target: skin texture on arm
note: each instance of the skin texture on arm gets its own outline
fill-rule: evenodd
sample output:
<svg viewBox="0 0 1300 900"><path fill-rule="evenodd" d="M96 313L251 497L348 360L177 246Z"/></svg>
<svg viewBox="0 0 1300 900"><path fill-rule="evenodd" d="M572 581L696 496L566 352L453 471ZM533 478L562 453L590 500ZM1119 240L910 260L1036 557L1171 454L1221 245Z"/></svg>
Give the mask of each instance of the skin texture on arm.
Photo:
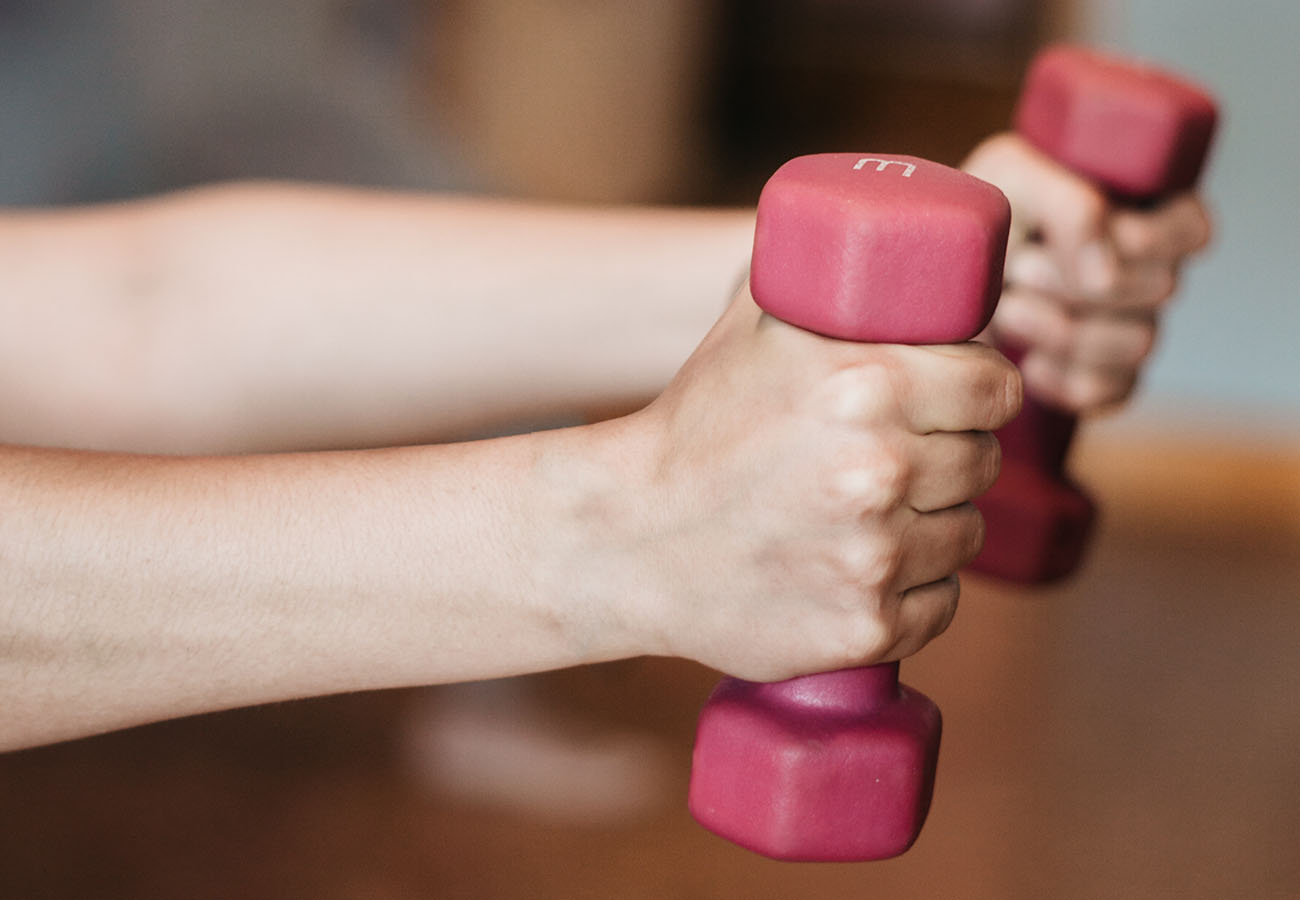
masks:
<svg viewBox="0 0 1300 900"><path fill-rule="evenodd" d="M1179 194L1148 210L1115 205L1095 186L1059 165L1016 134L1006 133L990 138L974 150L962 168L998 186L1007 195L1013 210L1012 238L1008 250L1005 288L989 330L990 338L1027 348L1021 363L1027 393L1058 409L1084 415L1119 405L1130 397L1156 344L1160 316L1176 292L1181 266L1208 243L1211 233L1209 213L1195 193Z"/></svg>
<svg viewBox="0 0 1300 900"><path fill-rule="evenodd" d="M142 201L82 209L4 212L0 219L0 439L17 443L155 452L229 452L371 446L462 439L517 426L589 419L634 409L658 393L703 334L748 261L752 211L556 207L449 196L409 195L319 186L247 183L210 187ZM1007 287L989 334L1027 346L1022 364L1028 392L1067 411L1086 414L1122 403L1130 395L1155 344L1160 312L1174 293L1181 264L1209 240L1208 214L1195 195L1182 195L1153 210L1125 210L1012 134L1002 134L976 148L964 168L1000 187L1011 200L1017 223L1008 256Z"/></svg>
<svg viewBox="0 0 1300 900"><path fill-rule="evenodd" d="M0 212L0 440L26 444L173 453L341 448L477 437L523 421L550 424L643 405L660 391L714 321L746 268L752 235L752 212L629 208L571 208L458 197L269 183L236 183L100 207Z"/></svg>
<svg viewBox="0 0 1300 900"><path fill-rule="evenodd" d="M523 438L426 448L223 457L164 457L13 448L3 450L3 580L5 745L43 742L199 711L340 691L484 677L616 657L633 646L620 643L615 622L604 629L579 621L581 599L568 597L569 609L547 605L546 570L561 561L544 542L554 534L576 535L578 524L565 518L566 506L581 506L580 491L562 482L569 453L600 472L599 441L577 428Z"/></svg>
<svg viewBox="0 0 1300 900"><path fill-rule="evenodd" d="M24 747L173 716L314 694L482 678L645 654L683 656L745 678L771 679L897 658L913 652L947 627L957 600L956 572L979 551L983 524L969 502L996 478L999 451L990 434L1019 410L1020 377L1005 359L985 346L906 347L838 342L792 328L760 313L744 288L663 394L640 412L598 424L441 446L230 456L153 456L14 447L0 448L0 670L1 748Z"/></svg>

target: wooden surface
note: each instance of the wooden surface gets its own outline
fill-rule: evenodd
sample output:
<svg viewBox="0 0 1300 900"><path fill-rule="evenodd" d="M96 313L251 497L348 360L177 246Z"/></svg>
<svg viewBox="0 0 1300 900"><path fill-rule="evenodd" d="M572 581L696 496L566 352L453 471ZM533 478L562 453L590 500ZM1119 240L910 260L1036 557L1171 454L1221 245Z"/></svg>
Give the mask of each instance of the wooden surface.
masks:
<svg viewBox="0 0 1300 900"><path fill-rule="evenodd" d="M936 805L918 845L898 861L857 865L775 864L734 848L696 828L683 809L694 715L714 676L690 664L655 659L538 677L521 686L538 701L525 715L580 724L596 747L602 733L636 733L662 750L664 780L660 794L623 819L579 823L562 807L529 813L447 794L413 773L402 735L465 691L400 692L319 700L176 722L0 757L0 898L188 898L629 898L959 898L965 900L1132 898L1295 900L1300 884L1300 453L1129 441L1085 445L1076 467L1105 505L1103 529L1086 571L1067 585L1032 594L968 577L961 612L949 633L904 667L904 679L932 695L946 714Z"/></svg>

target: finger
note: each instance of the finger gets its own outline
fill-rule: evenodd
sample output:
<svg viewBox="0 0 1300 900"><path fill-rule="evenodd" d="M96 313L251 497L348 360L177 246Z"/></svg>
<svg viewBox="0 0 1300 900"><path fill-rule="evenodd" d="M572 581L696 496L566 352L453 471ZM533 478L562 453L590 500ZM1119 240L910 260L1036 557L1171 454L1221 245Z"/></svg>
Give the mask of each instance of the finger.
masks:
<svg viewBox="0 0 1300 900"><path fill-rule="evenodd" d="M1117 315L1113 316L1095 316L1078 322L1076 336L1071 352L1066 355L1069 365L1078 369L1114 370L1114 377L1122 377L1126 371L1139 369L1155 347L1156 321L1153 316L1143 317L1136 315Z"/></svg>
<svg viewBox="0 0 1300 900"><path fill-rule="evenodd" d="M1158 319L1153 311L1139 309L1114 311L1108 309L1082 311L1068 307L1052 297L1025 290L1008 290L1003 297L1001 315L995 323L997 339L1061 360L1062 364L1089 367L1136 368L1148 357L1154 347Z"/></svg>
<svg viewBox="0 0 1300 900"><path fill-rule="evenodd" d="M1122 264L1111 296L1083 305L1116 313L1153 314L1165 306L1175 293L1178 285L1178 271L1172 263L1154 261L1138 263L1133 262Z"/></svg>
<svg viewBox="0 0 1300 900"><path fill-rule="evenodd" d="M1151 209L1117 209L1110 218L1108 228L1111 241L1122 259L1159 261L1169 263L1178 261L1204 248L1209 242L1212 231L1209 214L1196 195L1185 192Z"/></svg>
<svg viewBox="0 0 1300 900"><path fill-rule="evenodd" d="M1025 243L1009 254L1003 275L1007 284L1028 287L1057 295L1075 304L1089 304L1106 305L1114 302L1123 287L1123 265L1108 244L1095 244L1082 248L1072 259L1062 262L1060 249L1040 243Z"/></svg>
<svg viewBox="0 0 1300 900"><path fill-rule="evenodd" d="M896 618L896 641L880 660L885 661L901 659L915 654L932 640L942 634L951 623L957 610L960 593L960 583L957 575L953 574L940 580L908 589L899 597Z"/></svg>
<svg viewBox="0 0 1300 900"><path fill-rule="evenodd" d="M894 355L907 361L903 369L908 377L897 382L899 407L906 422L914 433L989 431L1002 427L1019 413L1022 397L1019 372L1001 353L977 341L963 344L892 348Z"/></svg>
<svg viewBox="0 0 1300 900"><path fill-rule="evenodd" d="M1013 256L1007 257L1006 280L1008 287L1030 289L1048 295L1074 312L1088 313L1095 311L1147 312L1161 308L1175 293L1178 281L1178 271L1175 263L1158 260L1137 260L1118 262L1110 271L1103 290L1082 291L1075 288L1066 280L1059 266L1045 248L1027 244ZM1004 298L994 316L1004 313Z"/></svg>
<svg viewBox="0 0 1300 900"><path fill-rule="evenodd" d="M1045 352L1059 356L1068 356L1074 340L1074 321L1067 307L1054 296L1035 289L1010 286L1004 290L992 323L994 338L1001 344Z"/></svg>
<svg viewBox="0 0 1300 900"><path fill-rule="evenodd" d="M939 432L913 438L913 475L904 500L917 512L927 513L945 509L969 502L989 490L997 479L1001 461L1001 449L996 437L986 430L959 433Z"/></svg>
<svg viewBox="0 0 1300 900"><path fill-rule="evenodd" d="M1044 404L1076 414L1095 413L1124 402L1136 388L1140 369L1128 367L1092 367L1075 365L1043 353L1030 353L1025 356L1021 363L1027 395Z"/></svg>
<svg viewBox="0 0 1300 900"><path fill-rule="evenodd" d="M914 514L908 522L899 553L898 564L893 581L895 592L899 594L918 586L942 580L956 573L973 561L982 548L985 532L984 519L974 504L964 503L957 506L926 513Z"/></svg>
<svg viewBox="0 0 1300 900"><path fill-rule="evenodd" d="M1064 296L1069 294L1072 288L1056 259L1040 244L1025 244L1012 253L1008 255L1004 271L1004 280L1008 284Z"/></svg>

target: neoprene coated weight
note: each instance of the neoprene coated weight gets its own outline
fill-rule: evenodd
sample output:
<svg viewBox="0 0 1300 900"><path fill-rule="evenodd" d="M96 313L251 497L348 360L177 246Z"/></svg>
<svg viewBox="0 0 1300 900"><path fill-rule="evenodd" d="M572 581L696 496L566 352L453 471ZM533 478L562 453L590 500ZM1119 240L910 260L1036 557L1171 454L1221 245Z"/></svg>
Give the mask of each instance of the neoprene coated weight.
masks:
<svg viewBox="0 0 1300 900"><path fill-rule="evenodd" d="M1040 52L1029 69L1015 113L1014 128L1033 145L1070 170L1094 182L1120 202L1146 204L1193 186L1201 173L1218 120L1214 101L1203 90L1170 73L1080 48L1061 45ZM1082 560L1095 518L1095 504L1066 474L1066 459L1076 426L1076 417L1027 398L1019 418L997 433L1003 449L1002 473L995 487L977 501L988 528L983 552L970 568L1010 581L1029 584L1050 582L1072 573ZM1019 348L1003 347L1013 361L1020 356Z"/></svg>
<svg viewBox="0 0 1300 900"><path fill-rule="evenodd" d="M852 341L923 344L964 342L986 326L999 296L1010 218L1008 202L998 189L963 172L912 157L863 154L827 154L795 158L775 172L760 196L751 271L751 291L760 308L787 323L833 337ZM880 859L904 852L916 839L930 805L941 729L939 710L929 699L899 683L896 662L763 684L724 678L700 714L688 802L695 818L712 831L764 855L787 860L847 861Z"/></svg>

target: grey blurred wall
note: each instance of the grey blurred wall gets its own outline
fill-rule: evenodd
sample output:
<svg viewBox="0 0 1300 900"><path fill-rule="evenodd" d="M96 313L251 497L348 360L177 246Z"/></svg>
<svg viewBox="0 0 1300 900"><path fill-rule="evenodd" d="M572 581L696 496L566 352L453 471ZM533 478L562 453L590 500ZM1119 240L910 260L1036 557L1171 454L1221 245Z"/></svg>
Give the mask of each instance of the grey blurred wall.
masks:
<svg viewBox="0 0 1300 900"><path fill-rule="evenodd" d="M1232 426L1300 438L1300 168L1300 52L1300 4L1292 0L1089 0L1080 35L1108 47L1174 66L1212 87L1226 114L1207 180L1207 194L1218 219L1218 236L1208 256L1189 269L1181 298L1171 311L1159 354L1136 407L1124 416L1161 415L1210 430Z"/></svg>
<svg viewBox="0 0 1300 900"><path fill-rule="evenodd" d="M434 123L412 113L422 108L410 79L412 54L428 52L418 29L421 4L407 0L0 0L0 203L23 204L71 202L127 196L210 180L246 177L291 177L401 187L435 187L459 184L462 176Z"/></svg>

